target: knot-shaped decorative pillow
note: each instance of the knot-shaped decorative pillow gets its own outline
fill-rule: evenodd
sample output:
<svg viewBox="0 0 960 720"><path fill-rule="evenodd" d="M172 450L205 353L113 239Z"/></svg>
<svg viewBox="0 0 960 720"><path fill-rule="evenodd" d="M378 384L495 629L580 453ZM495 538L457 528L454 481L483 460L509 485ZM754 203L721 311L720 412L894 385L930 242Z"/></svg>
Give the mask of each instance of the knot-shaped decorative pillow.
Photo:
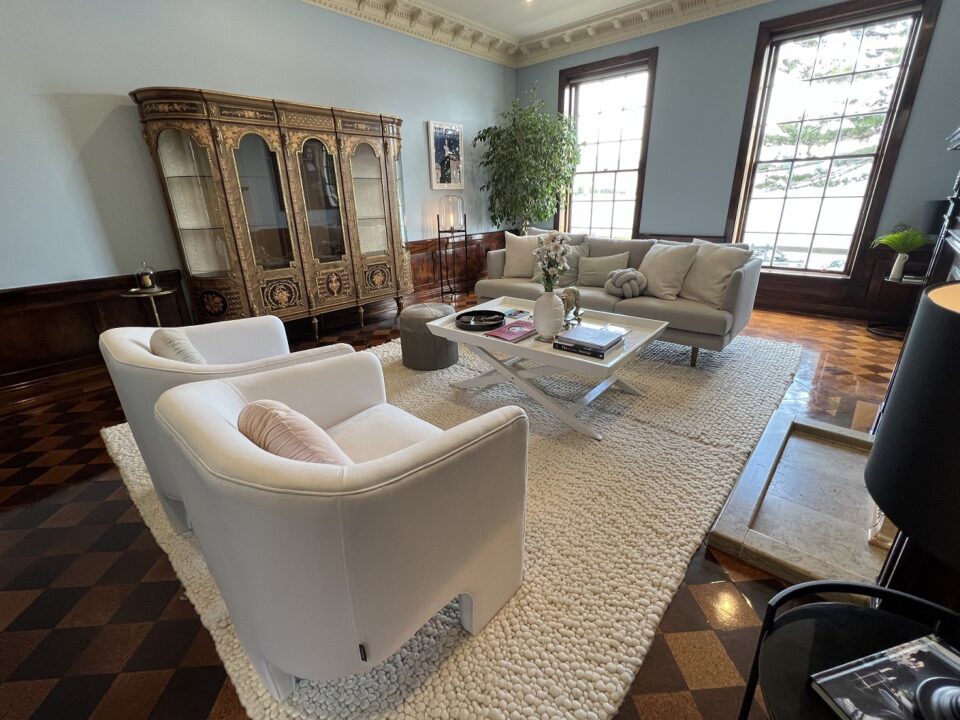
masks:
<svg viewBox="0 0 960 720"><path fill-rule="evenodd" d="M628 268L611 271L608 275L604 287L605 293L616 296L627 298L639 297L647 286L647 279L643 273L636 269Z"/></svg>

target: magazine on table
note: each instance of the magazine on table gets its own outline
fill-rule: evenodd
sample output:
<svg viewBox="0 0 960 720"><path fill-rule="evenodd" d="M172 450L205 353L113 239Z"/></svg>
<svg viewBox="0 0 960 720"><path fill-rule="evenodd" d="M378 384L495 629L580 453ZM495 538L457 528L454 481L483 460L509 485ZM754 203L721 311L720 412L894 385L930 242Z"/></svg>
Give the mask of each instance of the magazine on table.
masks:
<svg viewBox="0 0 960 720"><path fill-rule="evenodd" d="M856 720L944 720L956 717L960 704L960 655L933 634L858 659L811 676L812 687L840 718Z"/></svg>
<svg viewBox="0 0 960 720"><path fill-rule="evenodd" d="M563 343L556 340L553 343L553 348L590 357L596 359L604 360L606 356L620 352L623 348L623 340L622 338L605 350L598 350L580 345Z"/></svg>
<svg viewBox="0 0 960 720"><path fill-rule="evenodd" d="M503 325L495 330L484 333L486 336L504 340L508 342L517 342L536 333L536 329L533 323L525 320L518 320L511 323Z"/></svg>
<svg viewBox="0 0 960 720"><path fill-rule="evenodd" d="M508 320L518 320L526 318L530 316L532 312L514 308L506 308L501 311Z"/></svg>

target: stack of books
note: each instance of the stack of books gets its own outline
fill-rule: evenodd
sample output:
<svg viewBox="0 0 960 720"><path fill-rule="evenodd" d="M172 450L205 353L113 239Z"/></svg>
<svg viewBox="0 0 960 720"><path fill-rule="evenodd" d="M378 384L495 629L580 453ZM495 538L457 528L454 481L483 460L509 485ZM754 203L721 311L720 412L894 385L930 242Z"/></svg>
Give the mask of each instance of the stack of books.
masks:
<svg viewBox="0 0 960 720"><path fill-rule="evenodd" d="M582 323L556 336L552 346L556 349L588 356L597 359L604 359L607 353L614 351L619 352L626 336L629 332L628 328L612 325L594 325Z"/></svg>

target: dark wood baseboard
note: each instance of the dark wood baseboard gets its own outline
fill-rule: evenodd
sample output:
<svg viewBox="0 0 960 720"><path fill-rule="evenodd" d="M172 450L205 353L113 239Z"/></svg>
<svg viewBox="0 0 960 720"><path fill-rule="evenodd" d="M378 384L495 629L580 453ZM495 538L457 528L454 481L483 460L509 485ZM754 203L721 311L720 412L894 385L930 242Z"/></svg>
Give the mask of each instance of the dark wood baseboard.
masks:
<svg viewBox="0 0 960 720"><path fill-rule="evenodd" d="M148 300L119 297L134 284L131 274L84 280L0 290L0 336L3 340L3 350L0 354L0 387L14 387L42 378L99 365L101 361L98 344L99 334L107 328L128 325L154 325ZM189 314L182 291L155 299L161 321L166 325L181 325L189 322ZM162 287L181 287L181 274L178 269L159 272L158 279Z"/></svg>
<svg viewBox="0 0 960 720"><path fill-rule="evenodd" d="M16 403L16 398L36 395L36 384L53 377L64 377L103 367L98 344L99 334L108 328L126 326L151 326L155 324L147 301L119 297L132 286L132 276L122 275L84 280L0 290L0 336L4 345L0 357L0 397ZM405 305L439 298L439 264L442 254L435 238L409 243L415 291L404 298ZM461 269L455 280L470 288L485 271L485 255L488 250L504 247L504 231L470 234L466 244L446 252L449 267ZM182 291L155 299L164 326L190 324L190 314ZM360 314L355 307L320 316L324 327L335 328L358 324ZM391 299L364 306L364 318L375 321L396 313L396 303ZM291 339L313 334L309 319L287 323ZM182 288L180 270L168 270L158 273L161 286ZM462 278L463 252L468 252L468 274Z"/></svg>

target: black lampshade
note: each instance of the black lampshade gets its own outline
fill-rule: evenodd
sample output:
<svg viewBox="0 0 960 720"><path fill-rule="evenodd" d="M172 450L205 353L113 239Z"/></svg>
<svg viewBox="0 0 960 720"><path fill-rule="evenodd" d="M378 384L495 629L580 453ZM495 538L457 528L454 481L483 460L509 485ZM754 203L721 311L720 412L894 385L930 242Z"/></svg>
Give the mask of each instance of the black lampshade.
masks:
<svg viewBox="0 0 960 720"><path fill-rule="evenodd" d="M889 394L865 471L867 489L880 508L908 537L951 566L960 568L960 283L946 283L928 288L923 294Z"/></svg>

